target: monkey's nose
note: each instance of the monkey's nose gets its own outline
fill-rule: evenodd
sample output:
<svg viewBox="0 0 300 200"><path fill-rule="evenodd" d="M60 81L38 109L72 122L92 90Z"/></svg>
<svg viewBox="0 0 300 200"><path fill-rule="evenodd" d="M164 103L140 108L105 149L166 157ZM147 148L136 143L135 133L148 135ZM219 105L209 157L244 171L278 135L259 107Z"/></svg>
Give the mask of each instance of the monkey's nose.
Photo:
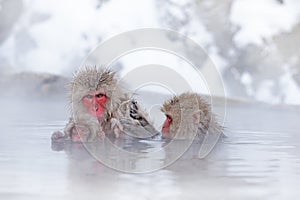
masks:
<svg viewBox="0 0 300 200"><path fill-rule="evenodd" d="M97 105L96 105L94 106L93 107L93 111L98 111L98 109L99 109Z"/></svg>

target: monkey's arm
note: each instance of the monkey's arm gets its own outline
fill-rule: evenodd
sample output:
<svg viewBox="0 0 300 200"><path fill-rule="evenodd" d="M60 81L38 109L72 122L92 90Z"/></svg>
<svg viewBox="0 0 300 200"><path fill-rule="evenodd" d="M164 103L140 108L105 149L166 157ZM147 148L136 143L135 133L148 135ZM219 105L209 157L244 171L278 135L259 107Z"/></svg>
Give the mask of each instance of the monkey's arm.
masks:
<svg viewBox="0 0 300 200"><path fill-rule="evenodd" d="M72 130L75 125L72 118L70 118L68 123L66 125L64 129L63 133L60 131L56 131L52 134L51 138L52 142L65 142L63 141L71 139Z"/></svg>
<svg viewBox="0 0 300 200"><path fill-rule="evenodd" d="M147 124L144 126L139 125L141 124L132 123L134 122L130 119L126 118L123 118L120 120L123 126L123 132L128 135L132 137L139 138L143 139L152 138L158 135L160 135L160 132L155 129L151 124Z"/></svg>
<svg viewBox="0 0 300 200"><path fill-rule="evenodd" d="M83 114L81 115L75 119L71 118L69 122L66 126L64 130L64 131L66 138L70 139L74 142L91 142L95 141L98 137L103 138L104 134L105 134L103 130L101 125L95 117L91 117L91 116L87 114Z"/></svg>
<svg viewBox="0 0 300 200"><path fill-rule="evenodd" d="M73 118L70 118L68 123L66 125L64 129L64 137L67 139L71 139L72 134L72 130L75 126L75 124Z"/></svg>
<svg viewBox="0 0 300 200"><path fill-rule="evenodd" d="M151 138L155 136L160 134L160 132L156 130L148 118L147 114L135 100L131 100L129 103L129 113L126 117L122 117L120 121L123 126L123 131L127 134L133 137L140 138Z"/></svg>
<svg viewBox="0 0 300 200"><path fill-rule="evenodd" d="M95 140L96 140L97 136L102 137L103 137L104 133L102 130L102 128L96 120L92 119L87 120L87 119L83 117L83 119L77 119L75 124L75 121L72 117L66 125L64 129L63 133L59 131L54 132L51 137L52 141L53 142L58 143L56 142L62 143L66 141L79 142L91 142ZM77 123L77 121L79 122L81 123Z"/></svg>

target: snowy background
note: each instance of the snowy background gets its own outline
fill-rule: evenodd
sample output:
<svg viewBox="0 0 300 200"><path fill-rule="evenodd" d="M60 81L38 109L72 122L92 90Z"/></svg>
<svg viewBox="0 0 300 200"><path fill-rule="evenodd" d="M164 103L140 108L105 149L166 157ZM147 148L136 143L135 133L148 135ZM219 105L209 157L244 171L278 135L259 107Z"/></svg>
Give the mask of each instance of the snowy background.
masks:
<svg viewBox="0 0 300 200"><path fill-rule="evenodd" d="M161 28L175 30L191 38L205 49L222 75L227 96L237 98L244 98L278 104L300 104L300 0L263 0L259 1L247 0L140 0L42 0L0 0L0 90L13 92L7 88L14 83L23 84L22 79L35 79L31 83L33 90L37 88L45 93L56 93L62 83L68 81L61 76L70 77L73 71L79 66L90 51L100 43L123 32L141 28Z"/></svg>

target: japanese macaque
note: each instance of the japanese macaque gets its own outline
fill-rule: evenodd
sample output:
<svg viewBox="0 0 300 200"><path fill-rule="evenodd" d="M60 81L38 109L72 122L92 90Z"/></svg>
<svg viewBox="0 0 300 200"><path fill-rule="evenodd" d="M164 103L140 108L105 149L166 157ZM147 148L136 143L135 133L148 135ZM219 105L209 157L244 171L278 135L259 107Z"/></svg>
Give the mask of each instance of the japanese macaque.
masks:
<svg viewBox="0 0 300 200"><path fill-rule="evenodd" d="M164 138L185 139L193 139L198 136L202 134L210 133L221 134L223 130L222 126L218 124L214 114L211 112L211 108L209 104L205 100L205 99L198 94L194 93L184 93L178 96L175 96L164 103L161 110L166 116L166 120L163 124L162 130L162 134Z"/></svg>
<svg viewBox="0 0 300 200"><path fill-rule="evenodd" d="M52 137L52 141L58 141L62 139L69 139L75 142L85 141L93 141L97 138L103 138L107 134L114 134L114 136L118 138L122 132L126 132L138 137L148 137L142 134L149 134L149 136L157 133L155 129L152 127L147 115L140 107L135 100L131 98L130 94L125 92L121 87L115 72L108 69L99 69L95 67L91 68L87 67L75 74L69 88L70 92L69 96L70 100L71 117L69 122L64 129L64 134L60 132L53 133ZM129 128L138 126L140 130L146 129L141 133ZM124 129L121 121L125 122L128 126Z"/></svg>

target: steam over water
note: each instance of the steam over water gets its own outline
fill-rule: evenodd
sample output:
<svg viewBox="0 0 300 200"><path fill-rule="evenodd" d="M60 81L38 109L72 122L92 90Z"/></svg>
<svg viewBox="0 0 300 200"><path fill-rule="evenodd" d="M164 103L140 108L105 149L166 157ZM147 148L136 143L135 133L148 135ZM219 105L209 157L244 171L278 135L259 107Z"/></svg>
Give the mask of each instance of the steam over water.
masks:
<svg viewBox="0 0 300 200"><path fill-rule="evenodd" d="M0 156L0 199L134 199L258 199L297 199L300 193L298 188L300 184L300 146L299 125L300 113L298 108L286 107L272 107L260 104L230 103L227 108L226 123L226 135L209 156L202 160L196 159L197 147L193 146L178 160L170 166L151 173L134 174L130 173L123 173L107 167L99 162L80 144L66 144L63 151L52 151L50 138L53 131L62 129L67 121L67 109L66 105L49 102L39 102L21 103L9 103L2 103L1 109ZM161 148L163 141L136 141L125 139L119 143L121 148L131 151L144 151L143 155L130 162L132 167L146 167L163 162L167 157L176 152L174 148L156 157L147 158L148 152ZM119 160L118 155L108 151L111 159Z"/></svg>

